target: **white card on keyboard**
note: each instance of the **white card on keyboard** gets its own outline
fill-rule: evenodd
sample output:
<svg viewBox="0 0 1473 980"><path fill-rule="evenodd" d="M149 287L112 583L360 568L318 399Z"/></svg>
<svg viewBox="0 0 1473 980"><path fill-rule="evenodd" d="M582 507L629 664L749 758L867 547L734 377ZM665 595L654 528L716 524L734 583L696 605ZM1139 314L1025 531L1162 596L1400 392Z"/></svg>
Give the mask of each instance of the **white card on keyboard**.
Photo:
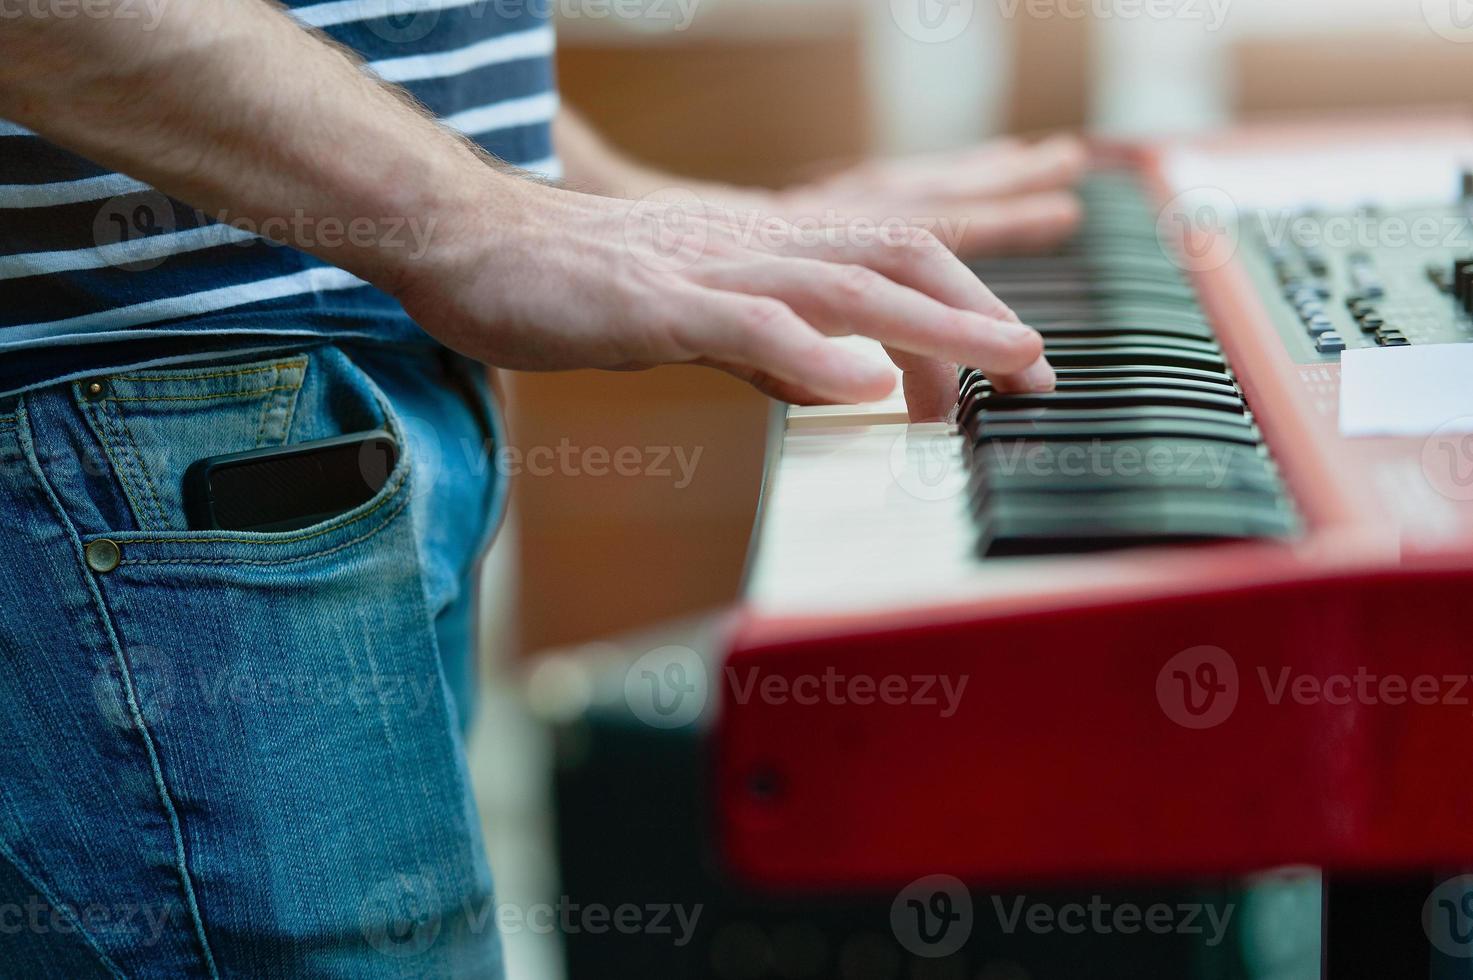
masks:
<svg viewBox="0 0 1473 980"><path fill-rule="evenodd" d="M1437 432L1473 432L1473 343L1347 349L1342 353L1339 420L1341 434L1348 437L1367 436L1422 436Z"/></svg>

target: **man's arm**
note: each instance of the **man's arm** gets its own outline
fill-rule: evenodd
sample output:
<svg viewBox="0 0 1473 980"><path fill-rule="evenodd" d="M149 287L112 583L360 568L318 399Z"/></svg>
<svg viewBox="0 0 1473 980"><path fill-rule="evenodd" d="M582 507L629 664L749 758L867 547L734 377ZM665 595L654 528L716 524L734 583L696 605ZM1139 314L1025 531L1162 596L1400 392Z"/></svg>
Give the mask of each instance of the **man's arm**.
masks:
<svg viewBox="0 0 1473 980"><path fill-rule="evenodd" d="M0 114L101 164L145 181L209 213L250 220L256 227L282 227L266 219L300 213L305 221L421 215L443 219L486 202L478 192L514 178L496 173L474 147L424 114L405 95L371 77L351 54L304 30L279 7L259 0L207 0L165 4L156 30L124 17L47 17L42 13L10 20L0 38ZM317 255L372 282L392 287L405 276L404 258L376 245L343 244ZM314 252L311 240L285 242Z"/></svg>
<svg viewBox="0 0 1473 980"><path fill-rule="evenodd" d="M1037 333L1028 329L930 235L890 234L857 241L840 231L808 236L778 220L756 226L729 211L689 201L635 208L622 201L540 185L502 169L366 72L357 61L262 0L194 0L168 6L152 30L136 19L104 17L53 18L34 7L0 33L0 114L111 168L130 174L207 211L246 219L396 295L422 327L448 345L491 364L517 369L622 368L691 361L720 367L788 400L860 400L882 396L892 383L881 368L825 337L860 332L885 342L928 389L951 384L935 366L961 360L989 371L1000 385L1035 390L1053 385ZM364 241L292 241L292 230L328 219L343 221L410 218L433 230L426 255ZM941 404L946 392L931 390L926 405Z"/></svg>

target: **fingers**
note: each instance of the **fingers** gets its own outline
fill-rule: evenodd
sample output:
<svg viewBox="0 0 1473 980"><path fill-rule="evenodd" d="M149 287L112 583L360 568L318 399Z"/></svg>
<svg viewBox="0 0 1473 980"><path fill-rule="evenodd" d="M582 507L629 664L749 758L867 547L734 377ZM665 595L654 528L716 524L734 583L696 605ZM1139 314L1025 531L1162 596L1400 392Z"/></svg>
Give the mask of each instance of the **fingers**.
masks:
<svg viewBox="0 0 1473 980"><path fill-rule="evenodd" d="M946 420L957 403L958 397L958 377L955 365L896 349L886 349L892 360L903 372L903 387L910 422L914 423Z"/></svg>
<svg viewBox="0 0 1473 980"><path fill-rule="evenodd" d="M1037 359L1041 351L1041 338L1036 332L1015 322L949 306L922 292L902 285L864 265L831 263L804 258L772 258L736 266L728 266L703 273L704 284L725 290L778 298L810 324L827 333L841 335L855 333L876 339L891 348L934 361L967 363L991 374L1006 375L1021 371Z"/></svg>
<svg viewBox="0 0 1473 980"><path fill-rule="evenodd" d="M903 229L871 239L846 241L841 228L822 241L811 236L795 237L783 251L830 262L866 267L897 283L934 300L952 310L979 314L991 323L979 331L979 321L955 321L950 330L964 334L964 349L933 346L916 351L912 339L895 344L903 349L978 367L1001 386L1014 390L1049 390L1054 384L1053 371L1044 363L1037 363L1042 349L1042 338L1028 327L1004 339L1012 349L999 349L996 323L1020 324L1018 319L937 237L921 229ZM991 369L978 359L991 360Z"/></svg>
<svg viewBox="0 0 1473 980"><path fill-rule="evenodd" d="M1082 208L1076 196L1065 192L1048 192L980 204L954 224L955 238L945 243L962 256L969 257L1044 250L1066 240L1077 228L1082 218Z"/></svg>
<svg viewBox="0 0 1473 980"><path fill-rule="evenodd" d="M718 369L747 383L769 397L789 404L802 406L826 404L830 401L804 387L779 380L760 370L744 365L727 363L711 358L703 358L693 363Z"/></svg>
<svg viewBox="0 0 1473 980"><path fill-rule="evenodd" d="M958 152L940 153L864 165L825 184L825 190L859 205L879 198L906 209L953 206L965 202L1068 189L1077 183L1088 166L1088 153L1083 143L1073 136L1059 135L1029 145L1015 140L998 141Z"/></svg>
<svg viewBox="0 0 1473 980"><path fill-rule="evenodd" d="M1073 136L1061 135L1049 138L1020 150L1009 159L996 161L992 167L979 167L974 172L979 180L970 193L958 188L958 193L968 193L972 196L1003 197L1067 189L1075 185L1083 175L1088 163L1087 152L1082 142Z"/></svg>
<svg viewBox="0 0 1473 980"><path fill-rule="evenodd" d="M679 310L681 342L706 364L749 369L755 379L759 374L784 390L839 403L871 401L885 397L895 386L892 370L823 336L780 300L705 289L692 291L684 310Z"/></svg>

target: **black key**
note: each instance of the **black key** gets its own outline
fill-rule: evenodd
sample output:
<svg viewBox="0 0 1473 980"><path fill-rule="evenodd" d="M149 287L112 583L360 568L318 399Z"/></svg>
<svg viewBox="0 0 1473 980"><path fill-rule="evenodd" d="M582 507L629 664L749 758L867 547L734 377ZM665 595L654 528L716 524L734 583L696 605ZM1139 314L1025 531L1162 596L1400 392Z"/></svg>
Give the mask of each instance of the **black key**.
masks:
<svg viewBox="0 0 1473 980"><path fill-rule="evenodd" d="M1215 341L1210 341L1159 335L1125 333L1107 337L1057 337L1051 334L1045 335L1045 351L1084 349L1097 349L1102 346L1147 345L1166 347L1176 350L1195 351L1220 356L1222 351Z"/></svg>
<svg viewBox="0 0 1473 980"><path fill-rule="evenodd" d="M1208 341L1215 340L1213 332L1205 324L1182 321L1176 323L1121 319L1115 322L1100 320L1089 322L1033 322L1029 324L1037 330L1046 338L1057 336L1072 336L1110 338L1124 333L1169 336Z"/></svg>
<svg viewBox="0 0 1473 980"><path fill-rule="evenodd" d="M982 556L993 557L1079 553L1154 545L1197 544L1213 541L1289 536L1296 526L1290 515L1262 513L1248 508L1145 508L1122 507L1105 509L1072 507L1062 512L1054 507L1037 510L1008 510L984 516L978 550Z"/></svg>
<svg viewBox="0 0 1473 980"><path fill-rule="evenodd" d="M1261 441L1256 428L1234 424L1231 419L1220 422L1210 422L1171 418L1121 420L1103 427L1090 423L981 423L974 435L974 446L1002 440L1057 441L1109 441L1152 438L1202 439L1257 447Z"/></svg>
<svg viewBox="0 0 1473 980"><path fill-rule="evenodd" d="M1099 304L1061 301L1056 302L1014 305L1014 309L1024 321L1032 325L1073 322L1127 324L1132 321L1161 322L1172 325L1185 324L1197 325L1210 330L1208 322L1199 309L1169 307L1163 304L1137 303L1121 303Z"/></svg>
<svg viewBox="0 0 1473 980"><path fill-rule="evenodd" d="M1100 474L1079 466L1069 466L1057 472L1038 473L1015 469L1005 470L999 466L980 472L976 491L979 507L995 496L1019 494L1050 495L1144 491L1168 492L1178 490L1224 490L1256 494L1267 499L1262 503L1279 506L1283 490L1277 476L1264 466L1240 465L1204 465L1189 469L1172 469L1165 472L1142 471L1125 474Z"/></svg>
<svg viewBox="0 0 1473 980"><path fill-rule="evenodd" d="M1035 408L1067 408L1079 410L1157 406L1175 406L1241 414L1246 410L1242 399L1233 395L1141 386L1137 387L1096 390L1066 389L1043 393L992 393L980 401L981 409L989 413L1012 409Z"/></svg>
<svg viewBox="0 0 1473 980"><path fill-rule="evenodd" d="M1126 388L1168 389L1199 392L1208 394L1237 396L1237 390L1230 382L1201 380L1169 377L1152 377L1145 375L1122 375L1113 377L1078 378L1072 377L1060 378L1056 383L1055 391L1104 390Z"/></svg>
<svg viewBox="0 0 1473 980"><path fill-rule="evenodd" d="M1185 351L1156 346L1135 345L1131 346L1104 346L1090 350L1062 350L1049 356L1049 360L1056 367L1099 367L1128 364L1152 364L1193 368L1223 372L1228 367L1220 356L1194 351Z"/></svg>
<svg viewBox="0 0 1473 980"><path fill-rule="evenodd" d="M1254 431L1255 424L1250 416L1227 413L1211 409L1183 406L1152 405L1099 409L1055 408L1019 408L996 411L990 410L965 419L968 431L974 433L990 431L993 426L1004 423L1042 423L1093 426L1106 430L1118 424L1157 419L1162 420L1198 421L1216 425L1225 424L1238 426L1248 431Z"/></svg>
<svg viewBox="0 0 1473 980"><path fill-rule="evenodd" d="M1074 367L1055 367L1058 380L1073 379L1109 379L1134 376L1157 378L1174 378L1212 382L1229 387L1236 391L1236 384L1226 372L1206 369L1136 363L1114 365ZM960 373L961 386L965 389L968 385L991 384L979 370L965 367Z"/></svg>

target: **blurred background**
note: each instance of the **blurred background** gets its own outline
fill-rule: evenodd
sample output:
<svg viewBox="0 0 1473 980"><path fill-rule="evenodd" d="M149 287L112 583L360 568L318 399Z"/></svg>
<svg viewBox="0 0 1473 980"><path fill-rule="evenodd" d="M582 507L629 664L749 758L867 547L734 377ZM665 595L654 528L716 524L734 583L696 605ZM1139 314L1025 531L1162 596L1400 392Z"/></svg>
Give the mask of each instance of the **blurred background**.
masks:
<svg viewBox="0 0 1473 980"><path fill-rule="evenodd" d="M1126 138L1207 130L1263 117L1466 109L1473 70L1473 12L1463 0L626 0L551 0L559 13L559 72L564 98L626 153L676 173L740 183L781 185L863 157L954 147L991 136L1069 130ZM514 446L661 448L697 461L686 480L672 463L670 475L518 474L510 517L487 569L488 702L471 751L502 899L526 903L563 895L549 779L559 747L557 735L530 719L518 684L540 656L726 605L737 597L760 486L771 403L724 375L700 369L667 368L638 374L577 373L503 378ZM1260 893L1259 951L1200 975L1316 976L1317 895L1311 878L1289 876L1281 890ZM561 976L568 963L555 935L508 935L512 980ZM598 844L608 850L643 846L616 835ZM695 975L742 975L716 973L707 961Z"/></svg>

